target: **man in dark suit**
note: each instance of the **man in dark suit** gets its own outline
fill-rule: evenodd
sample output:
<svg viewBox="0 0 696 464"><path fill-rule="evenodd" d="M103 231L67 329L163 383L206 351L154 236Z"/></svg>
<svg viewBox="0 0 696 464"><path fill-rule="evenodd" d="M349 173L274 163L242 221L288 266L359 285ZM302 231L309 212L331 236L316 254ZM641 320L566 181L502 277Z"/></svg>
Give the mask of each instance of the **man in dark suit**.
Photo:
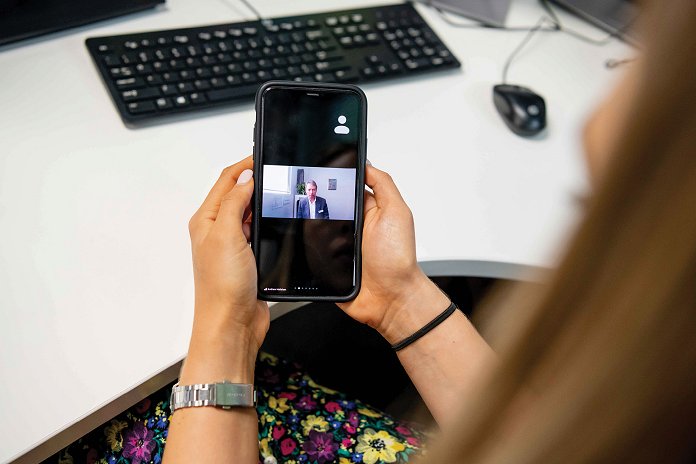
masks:
<svg viewBox="0 0 696 464"><path fill-rule="evenodd" d="M305 185L307 197L299 200L296 217L298 218L311 219L329 219L329 212L326 200L323 198L317 196L317 183L313 180L309 180Z"/></svg>

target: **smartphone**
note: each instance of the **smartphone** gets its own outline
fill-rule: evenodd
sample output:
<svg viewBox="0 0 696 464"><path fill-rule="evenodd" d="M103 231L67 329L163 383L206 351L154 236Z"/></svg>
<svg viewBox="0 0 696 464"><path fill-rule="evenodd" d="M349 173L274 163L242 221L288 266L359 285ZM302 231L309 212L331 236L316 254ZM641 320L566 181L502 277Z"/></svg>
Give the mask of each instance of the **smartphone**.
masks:
<svg viewBox="0 0 696 464"><path fill-rule="evenodd" d="M254 173L255 187L252 213L252 245L258 272L258 298L267 301L348 301L356 297L360 289L364 180L366 156L366 97L358 87L351 85L301 82L269 81L260 87L256 95L256 121L254 133Z"/></svg>

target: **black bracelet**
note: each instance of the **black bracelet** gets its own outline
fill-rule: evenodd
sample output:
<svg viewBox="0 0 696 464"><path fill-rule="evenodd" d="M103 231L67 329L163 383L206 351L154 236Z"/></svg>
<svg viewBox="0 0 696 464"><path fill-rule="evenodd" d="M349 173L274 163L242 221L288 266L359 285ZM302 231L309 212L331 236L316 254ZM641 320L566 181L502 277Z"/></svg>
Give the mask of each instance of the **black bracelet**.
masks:
<svg viewBox="0 0 696 464"><path fill-rule="evenodd" d="M447 309L426 325L405 339L391 346L393 350L398 351L406 347L419 339L448 318L458 308L454 302L451 302Z"/></svg>

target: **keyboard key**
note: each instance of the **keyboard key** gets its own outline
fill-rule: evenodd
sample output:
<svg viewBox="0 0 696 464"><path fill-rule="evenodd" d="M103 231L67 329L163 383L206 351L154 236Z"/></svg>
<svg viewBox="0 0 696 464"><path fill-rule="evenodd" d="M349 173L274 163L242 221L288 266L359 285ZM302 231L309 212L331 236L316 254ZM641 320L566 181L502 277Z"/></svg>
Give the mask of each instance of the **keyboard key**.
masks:
<svg viewBox="0 0 696 464"><path fill-rule="evenodd" d="M200 93L193 93L189 95L189 97L190 101L194 104L201 104L205 102L206 100L204 95Z"/></svg>
<svg viewBox="0 0 696 464"><path fill-rule="evenodd" d="M175 86L169 84L165 84L160 87L160 88L163 95L167 96L176 95L178 92Z"/></svg>
<svg viewBox="0 0 696 464"><path fill-rule="evenodd" d="M358 74L349 70L339 70L334 73L335 78L339 82L353 82L358 80L359 78Z"/></svg>
<svg viewBox="0 0 696 464"><path fill-rule="evenodd" d="M197 68L195 71L197 77L206 78L212 76L212 71L208 68Z"/></svg>
<svg viewBox="0 0 696 464"><path fill-rule="evenodd" d="M184 82L177 84L177 88L180 93L185 93L192 92L194 91L194 87L192 83L190 82Z"/></svg>
<svg viewBox="0 0 696 464"><path fill-rule="evenodd" d="M166 98L158 98L155 102L156 105L158 109L163 110L168 109L173 107L173 106L170 99Z"/></svg>
<svg viewBox="0 0 696 464"><path fill-rule="evenodd" d="M325 72L330 72L335 71L341 69L345 69L349 67L345 62L341 61L333 61L329 62L317 62L315 66L318 71Z"/></svg>
<svg viewBox="0 0 696 464"><path fill-rule="evenodd" d="M409 59L405 61L405 63L406 67L412 70L418 69L422 69L430 66L430 60L426 58L419 58L417 59Z"/></svg>
<svg viewBox="0 0 696 464"><path fill-rule="evenodd" d="M145 77L145 79L148 85L154 85L161 84L163 81L160 75L153 74Z"/></svg>
<svg viewBox="0 0 696 464"><path fill-rule="evenodd" d="M208 65L213 65L218 63L217 57L213 56L205 55L207 56L203 56L202 59L203 64Z"/></svg>
<svg viewBox="0 0 696 464"><path fill-rule="evenodd" d="M247 85L246 86L234 87L218 90L213 90L206 92L206 97L211 101L216 101L227 100L232 99L238 97L246 92L252 91L255 95L256 90L258 86L256 85L251 86Z"/></svg>
<svg viewBox="0 0 696 464"><path fill-rule="evenodd" d="M225 81L221 78L214 77L209 80L211 86L215 88L225 87Z"/></svg>
<svg viewBox="0 0 696 464"><path fill-rule="evenodd" d="M152 65L139 63L135 67L135 71L136 69L137 73L142 75L145 74L149 74L153 72L153 67L151 66Z"/></svg>
<svg viewBox="0 0 696 464"><path fill-rule="evenodd" d="M242 80L240 76L238 75L228 75L225 80L226 80L227 84L230 85L234 86L242 84Z"/></svg>
<svg viewBox="0 0 696 464"><path fill-rule="evenodd" d="M116 55L111 54L113 55L105 55L103 58L103 62L109 67L120 66L122 63L121 58Z"/></svg>
<svg viewBox="0 0 696 464"><path fill-rule="evenodd" d="M155 104L151 101L142 101L138 102L132 102L127 105L128 111L133 114L138 114L151 112L155 111Z"/></svg>
<svg viewBox="0 0 696 464"><path fill-rule="evenodd" d="M145 81L141 78L137 77L132 77L130 78L118 79L115 83L117 88L125 90L126 89L131 89L145 86Z"/></svg>
<svg viewBox="0 0 696 464"><path fill-rule="evenodd" d="M285 79L288 75L287 71L281 68L275 68L271 72L275 79Z"/></svg>
<svg viewBox="0 0 696 464"><path fill-rule="evenodd" d="M189 101L187 97L182 95L175 97L174 102L175 106L180 107L188 106L189 105Z"/></svg>
<svg viewBox="0 0 696 464"><path fill-rule="evenodd" d="M197 90L206 90L210 88L210 83L206 80L196 80L195 82L194 80L194 85Z"/></svg>
<svg viewBox="0 0 696 464"><path fill-rule="evenodd" d="M328 52L323 50L315 53L316 59L320 61L327 61L338 60L343 59L345 55L341 53L335 52Z"/></svg>
<svg viewBox="0 0 696 464"><path fill-rule="evenodd" d="M314 81L319 82L330 82L334 81L334 75L331 73L318 73L313 76Z"/></svg>
<svg viewBox="0 0 696 464"><path fill-rule="evenodd" d="M306 35L306 39L310 41L318 40L319 39L323 37L324 37L324 32L321 30L314 30L312 31L307 31Z"/></svg>
<svg viewBox="0 0 696 464"><path fill-rule="evenodd" d="M126 65L131 65L136 63L140 60L139 59L136 53L125 53L121 55L121 61Z"/></svg>
<svg viewBox="0 0 696 464"><path fill-rule="evenodd" d="M244 72L246 73L242 73L241 77L243 82L246 83L252 83L257 81L257 77L254 73Z"/></svg>
<svg viewBox="0 0 696 464"><path fill-rule="evenodd" d="M171 83L175 83L180 81L180 76L176 73L170 72L166 72L161 75L162 78L164 82Z"/></svg>
<svg viewBox="0 0 696 464"><path fill-rule="evenodd" d="M119 67L117 68L113 68L110 70L111 76L115 78L120 77L128 77L133 76L134 73L132 68L128 67Z"/></svg>

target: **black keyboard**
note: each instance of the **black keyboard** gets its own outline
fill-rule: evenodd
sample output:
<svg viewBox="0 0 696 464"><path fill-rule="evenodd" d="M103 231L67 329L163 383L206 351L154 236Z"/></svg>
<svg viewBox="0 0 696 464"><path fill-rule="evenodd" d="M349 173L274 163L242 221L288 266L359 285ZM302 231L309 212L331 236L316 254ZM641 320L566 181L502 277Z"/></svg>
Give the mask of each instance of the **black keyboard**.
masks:
<svg viewBox="0 0 696 464"><path fill-rule="evenodd" d="M86 45L102 76L125 123L136 123L164 116L252 100L258 87L267 80L284 80L357 83L410 76L418 73L456 68L462 66L409 2L395 5L271 19L104 37L88 38Z"/></svg>

